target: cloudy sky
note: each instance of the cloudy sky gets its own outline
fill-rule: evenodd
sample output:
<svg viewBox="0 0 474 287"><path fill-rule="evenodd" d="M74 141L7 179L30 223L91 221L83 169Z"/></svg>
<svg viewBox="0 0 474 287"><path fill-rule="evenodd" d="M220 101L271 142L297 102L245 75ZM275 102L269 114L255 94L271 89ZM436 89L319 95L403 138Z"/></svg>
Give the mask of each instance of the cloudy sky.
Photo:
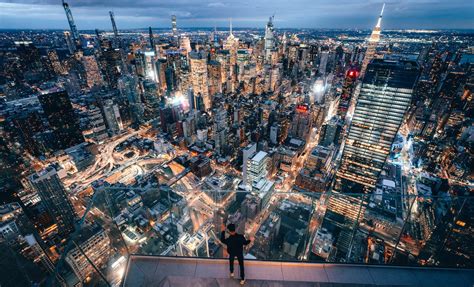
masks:
<svg viewBox="0 0 474 287"><path fill-rule="evenodd" d="M242 0L238 1L234 0L68 0L78 29L111 29L108 13L109 9L114 11L118 28L170 27L170 15L177 15L178 27L223 27L228 25L228 19L232 17L235 27L263 27L269 15L275 14L275 26L289 28L370 28L375 25L377 16L384 0ZM384 29L403 28L453 28L474 29L474 0L387 0L383 24ZM0 0L0 28L52 28L65 29L69 27L60 0Z"/></svg>

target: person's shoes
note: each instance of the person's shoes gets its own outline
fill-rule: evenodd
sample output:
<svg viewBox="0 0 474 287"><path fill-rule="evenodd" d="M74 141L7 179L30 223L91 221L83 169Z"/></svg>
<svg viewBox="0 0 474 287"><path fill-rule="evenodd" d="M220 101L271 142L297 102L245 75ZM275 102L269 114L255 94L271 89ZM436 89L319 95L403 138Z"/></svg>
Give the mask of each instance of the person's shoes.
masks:
<svg viewBox="0 0 474 287"><path fill-rule="evenodd" d="M234 278L234 273L232 271L230 274L231 279L232 278Z"/></svg>
<svg viewBox="0 0 474 287"><path fill-rule="evenodd" d="M240 285L244 285L245 283L245 279L241 279L240 281Z"/></svg>

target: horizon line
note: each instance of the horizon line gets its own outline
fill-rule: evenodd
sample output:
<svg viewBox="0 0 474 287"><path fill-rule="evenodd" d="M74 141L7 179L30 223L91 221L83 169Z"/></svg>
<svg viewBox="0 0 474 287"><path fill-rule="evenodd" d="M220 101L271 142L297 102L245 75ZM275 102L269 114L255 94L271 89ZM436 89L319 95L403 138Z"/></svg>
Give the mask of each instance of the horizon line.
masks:
<svg viewBox="0 0 474 287"><path fill-rule="evenodd" d="M300 30L304 29L315 30L335 30L333 31L342 30L371 30L374 28L338 28L316 27L281 27L276 29L276 33L279 30L295 29ZM474 31L474 27L472 28L391 28L383 29L383 31L413 30L425 30L432 31L441 30L445 31L449 30L453 30ZM45 30L66 31L71 30L67 28L1 28L0 26L0 31L5 30ZM177 29L181 29L219 29L228 30L229 27L200 26L192 27L188 26L184 26ZM265 30L265 27L259 27L243 26L241 27L233 27L233 29L252 29ZM93 30L98 29L101 31L109 31L113 32L113 29L90 28L88 29L78 29L78 31L95 31ZM124 28L117 30L134 30L149 29L150 26L146 27ZM171 27L150 27L153 29L169 29L171 32Z"/></svg>

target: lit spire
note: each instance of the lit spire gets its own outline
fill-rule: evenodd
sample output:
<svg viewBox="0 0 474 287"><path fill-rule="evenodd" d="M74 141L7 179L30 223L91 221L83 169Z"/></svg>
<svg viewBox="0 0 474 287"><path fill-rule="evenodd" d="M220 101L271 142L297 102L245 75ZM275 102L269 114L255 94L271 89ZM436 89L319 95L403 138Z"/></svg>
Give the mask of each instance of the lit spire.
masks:
<svg viewBox="0 0 474 287"><path fill-rule="evenodd" d="M385 4L384 2L379 18L378 17L378 21L376 27L376 28L380 28L381 26L381 22L384 10Z"/></svg>
<svg viewBox="0 0 474 287"><path fill-rule="evenodd" d="M232 26L232 18L230 18L230 35L233 35Z"/></svg>

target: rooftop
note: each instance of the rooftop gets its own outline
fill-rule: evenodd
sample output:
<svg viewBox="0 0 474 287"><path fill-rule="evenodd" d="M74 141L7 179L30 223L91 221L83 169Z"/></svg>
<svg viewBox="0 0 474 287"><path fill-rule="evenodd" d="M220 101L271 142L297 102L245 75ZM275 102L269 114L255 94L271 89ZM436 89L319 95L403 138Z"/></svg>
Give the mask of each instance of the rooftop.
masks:
<svg viewBox="0 0 474 287"><path fill-rule="evenodd" d="M469 269L450 269L367 265L333 264L248 260L246 260L246 286L382 286L474 286L474 272ZM226 259L144 256L130 255L122 286L238 286L238 280L230 279ZM238 267L236 266L236 278L238 278Z"/></svg>
<svg viewBox="0 0 474 287"><path fill-rule="evenodd" d="M263 151L259 151L259 152L255 154L255 155L252 159L252 161L259 162L263 160L267 155L267 153Z"/></svg>

